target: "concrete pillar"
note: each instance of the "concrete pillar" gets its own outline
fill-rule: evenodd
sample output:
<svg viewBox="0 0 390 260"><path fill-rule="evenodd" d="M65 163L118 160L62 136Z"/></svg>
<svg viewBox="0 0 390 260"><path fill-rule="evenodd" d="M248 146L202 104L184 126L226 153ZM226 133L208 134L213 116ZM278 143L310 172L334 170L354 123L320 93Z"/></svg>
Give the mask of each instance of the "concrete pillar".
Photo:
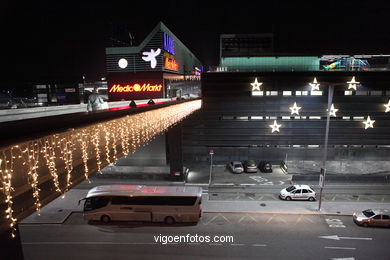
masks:
<svg viewBox="0 0 390 260"><path fill-rule="evenodd" d="M170 165L170 176L172 180L182 181L185 179L183 167L182 150L182 125L181 122L168 130L167 139L167 161Z"/></svg>

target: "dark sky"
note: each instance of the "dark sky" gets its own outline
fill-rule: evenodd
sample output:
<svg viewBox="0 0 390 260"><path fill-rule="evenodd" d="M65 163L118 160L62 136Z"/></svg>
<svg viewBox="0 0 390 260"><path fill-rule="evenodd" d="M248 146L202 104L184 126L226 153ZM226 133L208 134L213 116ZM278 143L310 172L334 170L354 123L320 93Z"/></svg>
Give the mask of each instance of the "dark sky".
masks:
<svg viewBox="0 0 390 260"><path fill-rule="evenodd" d="M7 1L1 4L0 14L1 18L3 61L2 85L14 83L44 82L48 80L80 79L84 74L89 82L105 76L105 47L112 46L112 37L127 41L127 31L132 32L138 44L148 34L159 21L163 21L172 32L206 65L217 65L219 52L219 33L274 33L276 51L294 53L335 54L390 53L390 0L350 1L335 0L319 1L276 1L257 1L253 0L221 1L132 1L84 1L69 0L65 1L39 0L27 2Z"/></svg>

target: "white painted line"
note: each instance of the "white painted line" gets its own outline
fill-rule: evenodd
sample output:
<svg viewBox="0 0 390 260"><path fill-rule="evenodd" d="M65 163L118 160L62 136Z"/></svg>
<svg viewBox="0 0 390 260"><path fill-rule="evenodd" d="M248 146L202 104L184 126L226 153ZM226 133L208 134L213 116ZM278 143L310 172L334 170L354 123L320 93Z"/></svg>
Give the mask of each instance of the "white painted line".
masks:
<svg viewBox="0 0 390 260"><path fill-rule="evenodd" d="M252 183L250 184L240 184L240 186L251 186L256 185L258 184L254 184Z"/></svg>
<svg viewBox="0 0 390 260"><path fill-rule="evenodd" d="M22 242L22 244L27 245L72 245L152 245L161 244L159 243L151 243L129 242L108 242L110 241L105 242L101 242L97 241L93 242L85 242L87 241L81 242L67 242L63 241L65 242Z"/></svg>
<svg viewBox="0 0 390 260"><path fill-rule="evenodd" d="M231 244L229 245L236 246L244 246L244 244Z"/></svg>
<svg viewBox="0 0 390 260"><path fill-rule="evenodd" d="M236 184L232 183L215 183L211 185L214 186L218 186L216 185L221 186L233 186Z"/></svg>
<svg viewBox="0 0 390 260"><path fill-rule="evenodd" d="M252 244L252 246L254 246L261 247L259 246L264 247L268 245L263 244Z"/></svg>
<svg viewBox="0 0 390 260"><path fill-rule="evenodd" d="M209 243L209 245L211 245L222 246L224 244L220 243Z"/></svg>
<svg viewBox="0 0 390 260"><path fill-rule="evenodd" d="M372 238L368 238L354 237L340 237L337 235L332 235L330 236L319 236L319 238L329 239L336 240L346 239L353 240L372 240Z"/></svg>
<svg viewBox="0 0 390 260"><path fill-rule="evenodd" d="M352 248L342 247L326 247L326 246L323 248L330 249L336 249L351 250L356 250L356 248Z"/></svg>
<svg viewBox="0 0 390 260"><path fill-rule="evenodd" d="M355 260L355 258L353 257L349 257L345 258L332 258L332 260Z"/></svg>

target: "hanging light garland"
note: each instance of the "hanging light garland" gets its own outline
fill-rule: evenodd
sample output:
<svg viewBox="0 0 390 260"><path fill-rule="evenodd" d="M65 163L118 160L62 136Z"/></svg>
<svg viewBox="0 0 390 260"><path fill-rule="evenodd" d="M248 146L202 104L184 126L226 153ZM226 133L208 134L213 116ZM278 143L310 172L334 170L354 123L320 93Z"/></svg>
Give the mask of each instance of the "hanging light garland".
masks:
<svg viewBox="0 0 390 260"><path fill-rule="evenodd" d="M151 140L201 107L201 99L187 102L123 117L77 129L71 129L65 132L55 134L0 150L0 162L1 190L5 194L6 218L11 221L10 226L13 238L17 220L13 215L13 195L14 189L11 182L14 169L22 176L25 169L31 189L35 208L39 215L42 205L40 198L39 180L42 174L48 172L52 178L55 191L64 194L72 187L73 171L75 166L82 165L85 178L87 180L92 168L100 172L103 159L108 164L115 162L119 157L135 151L139 147L146 144ZM15 158L21 159L24 167L14 167ZM65 173L65 183L61 183L59 173ZM14 156L14 152L18 152L18 157ZM97 164L91 163L92 158Z"/></svg>

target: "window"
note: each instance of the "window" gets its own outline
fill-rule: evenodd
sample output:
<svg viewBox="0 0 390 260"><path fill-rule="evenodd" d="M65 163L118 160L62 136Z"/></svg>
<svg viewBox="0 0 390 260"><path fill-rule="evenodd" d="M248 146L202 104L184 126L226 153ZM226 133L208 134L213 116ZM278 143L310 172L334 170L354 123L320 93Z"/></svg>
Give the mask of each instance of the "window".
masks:
<svg viewBox="0 0 390 260"><path fill-rule="evenodd" d="M368 91L356 91L356 94L354 94L360 96L364 96L368 95Z"/></svg>
<svg viewBox="0 0 390 260"><path fill-rule="evenodd" d="M266 91L266 96L278 96L278 91Z"/></svg>
<svg viewBox="0 0 390 260"><path fill-rule="evenodd" d="M264 92L262 91L252 91L251 94L252 92L252 96L264 96Z"/></svg>
<svg viewBox="0 0 390 260"><path fill-rule="evenodd" d="M300 194L301 193L301 189L299 189L294 192L292 193L296 194Z"/></svg>
<svg viewBox="0 0 390 260"><path fill-rule="evenodd" d="M234 120L234 117L232 116L222 116L222 120Z"/></svg>
<svg viewBox="0 0 390 260"><path fill-rule="evenodd" d="M355 116L354 115L353 120L364 120L364 117L362 116Z"/></svg>
<svg viewBox="0 0 390 260"><path fill-rule="evenodd" d="M291 117L289 116L282 116L282 119L291 119Z"/></svg>
<svg viewBox="0 0 390 260"><path fill-rule="evenodd" d="M138 197L129 197L120 196L116 197L113 197L112 202L112 204L117 205L179 205L183 206L188 205L194 205L195 201L196 201L197 197L173 197L168 196L164 197L155 196L143 197L142 196Z"/></svg>
<svg viewBox="0 0 390 260"><path fill-rule="evenodd" d="M309 193L308 190L304 189L303 188L302 193Z"/></svg>
<svg viewBox="0 0 390 260"><path fill-rule="evenodd" d="M350 120L350 116L343 116L342 119L346 120Z"/></svg>
<svg viewBox="0 0 390 260"><path fill-rule="evenodd" d="M380 89L379 91L375 90L375 92L373 89L371 92L370 90L370 95L373 96L382 96L382 92Z"/></svg>
<svg viewBox="0 0 390 260"><path fill-rule="evenodd" d="M373 219L380 220L381 219L381 215L377 215L373 217Z"/></svg>
<svg viewBox="0 0 390 260"><path fill-rule="evenodd" d="M88 211L101 208L106 206L110 200L110 197L93 197L86 199L86 201L84 207L84 211Z"/></svg>
<svg viewBox="0 0 390 260"><path fill-rule="evenodd" d="M292 91L283 91L283 96L291 96L292 95Z"/></svg>
<svg viewBox="0 0 390 260"><path fill-rule="evenodd" d="M386 96L390 96L390 90L386 90Z"/></svg>
<svg viewBox="0 0 390 260"><path fill-rule="evenodd" d="M263 118L263 116L251 116L251 120L262 120Z"/></svg>
<svg viewBox="0 0 390 260"><path fill-rule="evenodd" d="M238 116L237 115L236 120L243 120L248 121L249 117L248 119L248 116Z"/></svg>
<svg viewBox="0 0 390 260"><path fill-rule="evenodd" d="M310 91L310 94L313 96L322 96L323 94L323 92L321 91Z"/></svg>
<svg viewBox="0 0 390 260"><path fill-rule="evenodd" d="M321 117L319 116L309 116L309 119L321 119Z"/></svg>
<svg viewBox="0 0 390 260"><path fill-rule="evenodd" d="M382 215L382 219L385 220L389 220L390 219L390 215Z"/></svg>
<svg viewBox="0 0 390 260"><path fill-rule="evenodd" d="M344 91L344 95L347 96L353 95L353 92L348 90L346 91Z"/></svg>
<svg viewBox="0 0 390 260"><path fill-rule="evenodd" d="M295 91L295 95L298 96L307 96L308 95L308 91Z"/></svg>
<svg viewBox="0 0 390 260"><path fill-rule="evenodd" d="M319 148L319 145L308 145L308 148Z"/></svg>

